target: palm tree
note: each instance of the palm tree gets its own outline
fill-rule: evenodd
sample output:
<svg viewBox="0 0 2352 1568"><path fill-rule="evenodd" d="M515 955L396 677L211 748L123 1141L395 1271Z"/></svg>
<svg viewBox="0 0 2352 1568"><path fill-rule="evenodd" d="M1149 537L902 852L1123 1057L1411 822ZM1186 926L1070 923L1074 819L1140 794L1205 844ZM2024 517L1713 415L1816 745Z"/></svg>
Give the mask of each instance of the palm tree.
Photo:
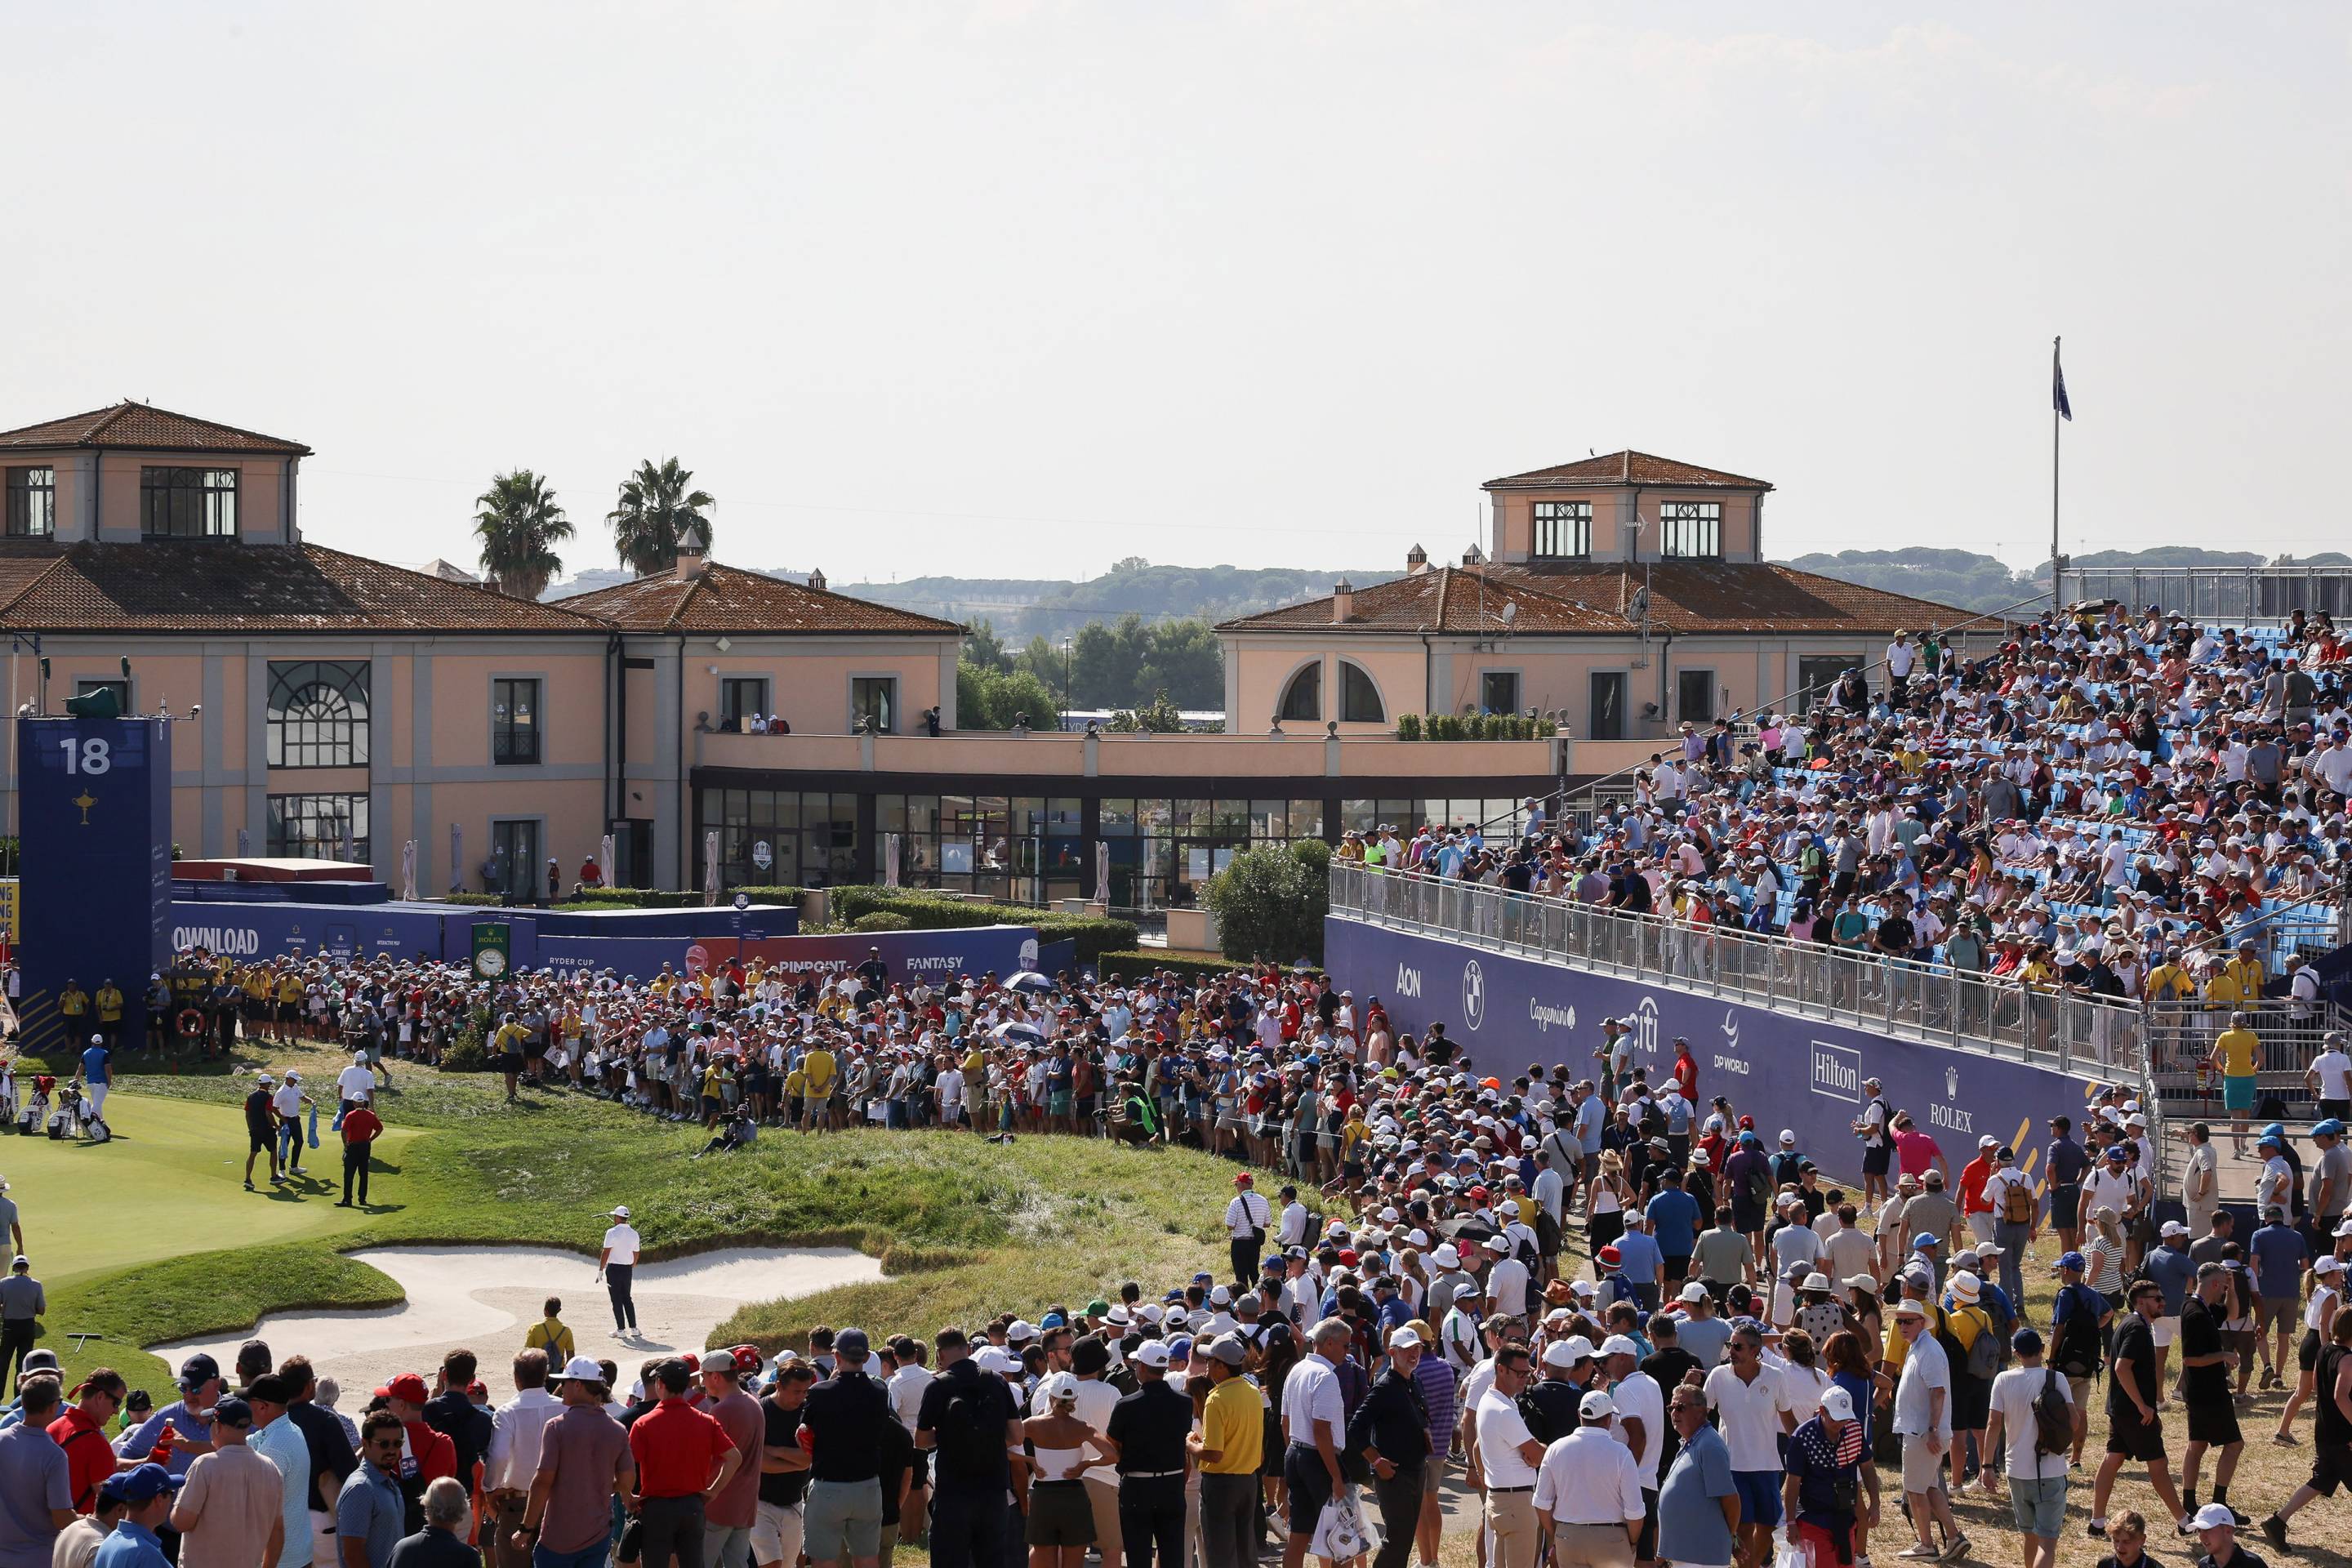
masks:
<svg viewBox="0 0 2352 1568"><path fill-rule="evenodd" d="M491 488L477 499L476 535L480 543L479 563L488 580L501 592L534 601L551 580L562 571L562 563L551 546L572 537L574 530L544 479L525 468L494 476Z"/></svg>
<svg viewBox="0 0 2352 1568"><path fill-rule="evenodd" d="M641 576L670 569L690 534L698 549L709 552L712 527L705 510L715 506L715 499L706 491L688 489L693 475L671 457L657 466L648 458L620 486L618 504L608 516L619 558Z"/></svg>

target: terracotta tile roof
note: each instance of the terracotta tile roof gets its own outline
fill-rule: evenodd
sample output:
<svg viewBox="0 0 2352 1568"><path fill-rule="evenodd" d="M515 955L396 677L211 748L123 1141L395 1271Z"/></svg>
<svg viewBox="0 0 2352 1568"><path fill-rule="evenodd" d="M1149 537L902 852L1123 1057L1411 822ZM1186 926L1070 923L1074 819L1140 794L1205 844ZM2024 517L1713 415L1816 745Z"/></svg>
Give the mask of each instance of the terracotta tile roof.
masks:
<svg viewBox="0 0 2352 1568"><path fill-rule="evenodd" d="M1535 489L1578 485L1652 485L1769 490L1774 487L1765 481L1628 449L1488 481L1484 489Z"/></svg>
<svg viewBox="0 0 2352 1568"><path fill-rule="evenodd" d="M1958 609L1774 564L1676 562L1643 567L1619 563L1441 567L1355 591L1349 621L1335 626L1329 596L1222 623L1218 631L1312 633L1412 633L1627 636L1633 628L1625 613L1647 572L1651 591L1650 620L1654 628L1685 635L1790 632L1880 634L1956 623L1968 614Z"/></svg>
<svg viewBox="0 0 2352 1568"><path fill-rule="evenodd" d="M14 540L0 549L0 626L48 632L126 631L162 633L370 632L605 633L604 624L561 605L539 604L311 544L290 547L166 542L56 543Z"/></svg>
<svg viewBox="0 0 2352 1568"><path fill-rule="evenodd" d="M562 599L561 604L634 632L721 632L759 635L866 633L950 636L961 634L958 624L714 563L698 577L686 580L667 573Z"/></svg>
<svg viewBox="0 0 2352 1568"><path fill-rule="evenodd" d="M205 451L307 456L312 449L302 444L176 413L140 403L125 402L107 407L0 433L0 448L89 447Z"/></svg>

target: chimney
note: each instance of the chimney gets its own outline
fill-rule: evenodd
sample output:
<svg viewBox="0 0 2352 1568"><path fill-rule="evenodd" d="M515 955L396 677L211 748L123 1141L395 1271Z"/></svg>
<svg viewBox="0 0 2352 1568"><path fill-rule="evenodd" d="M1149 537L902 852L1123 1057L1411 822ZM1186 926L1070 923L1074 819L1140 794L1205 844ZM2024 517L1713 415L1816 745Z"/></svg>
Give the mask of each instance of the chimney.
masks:
<svg viewBox="0 0 2352 1568"><path fill-rule="evenodd" d="M1484 553L1475 542L1463 552L1462 564L1466 567L1483 564L1485 561Z"/></svg>
<svg viewBox="0 0 2352 1568"><path fill-rule="evenodd" d="M708 568L708 541L701 530L689 523L680 532L674 570L675 576L680 581L689 581L700 578Z"/></svg>
<svg viewBox="0 0 2352 1568"><path fill-rule="evenodd" d="M1332 595L1332 621L1334 625L1343 625L1352 617L1352 584L1343 577L1335 585Z"/></svg>
<svg viewBox="0 0 2352 1568"><path fill-rule="evenodd" d="M1428 556L1424 548L1417 543L1409 550L1406 558L1406 574L1410 576L1421 574L1427 570Z"/></svg>
<svg viewBox="0 0 2352 1568"><path fill-rule="evenodd" d="M812 571L807 581L807 586L812 590L822 593L826 591L826 578L820 569Z"/></svg>

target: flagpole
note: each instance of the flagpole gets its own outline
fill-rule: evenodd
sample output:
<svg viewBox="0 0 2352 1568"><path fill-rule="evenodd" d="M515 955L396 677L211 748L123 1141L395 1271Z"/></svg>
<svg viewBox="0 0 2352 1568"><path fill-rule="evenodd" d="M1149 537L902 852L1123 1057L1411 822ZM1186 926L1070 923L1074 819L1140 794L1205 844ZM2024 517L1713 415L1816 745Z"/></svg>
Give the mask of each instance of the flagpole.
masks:
<svg viewBox="0 0 2352 1568"><path fill-rule="evenodd" d="M2053 616L2063 614L2063 603L2062 589L2062 557L2060 537L2060 434L2061 414L2053 396L2053 515L2051 557ZM2060 375L2060 339L2053 336L2053 387L2060 384L2056 378Z"/></svg>

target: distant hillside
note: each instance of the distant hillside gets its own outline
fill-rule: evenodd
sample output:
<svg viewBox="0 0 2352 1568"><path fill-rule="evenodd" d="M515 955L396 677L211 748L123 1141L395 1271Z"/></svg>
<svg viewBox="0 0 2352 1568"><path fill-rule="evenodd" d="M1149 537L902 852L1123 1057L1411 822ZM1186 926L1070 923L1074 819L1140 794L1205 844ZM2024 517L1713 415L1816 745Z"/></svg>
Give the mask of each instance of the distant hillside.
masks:
<svg viewBox="0 0 2352 1568"><path fill-rule="evenodd" d="M1994 557L1963 550L1910 547L1894 550L1816 552L1782 563L1797 569L1979 612L1997 610L2048 591L2048 563L2039 562L2028 572L2015 572ZM2183 546L2161 546L2137 551L2101 551L2073 557L2075 567L2253 566L2272 561L2259 552L2221 551ZM2331 552L2293 559L2300 564L2332 565L2352 563L2344 554Z"/></svg>
<svg viewBox="0 0 2352 1568"><path fill-rule="evenodd" d="M896 583L846 583L833 584L839 593L961 621L989 620L1006 641L1017 644L1039 636L1054 641L1088 625L1135 614L1148 621L1195 617L1213 622L1328 594L1342 575L1359 588L1400 575L1396 570L1374 572L1153 565L1139 557L1119 561L1109 572L1090 580L977 579L931 575Z"/></svg>

